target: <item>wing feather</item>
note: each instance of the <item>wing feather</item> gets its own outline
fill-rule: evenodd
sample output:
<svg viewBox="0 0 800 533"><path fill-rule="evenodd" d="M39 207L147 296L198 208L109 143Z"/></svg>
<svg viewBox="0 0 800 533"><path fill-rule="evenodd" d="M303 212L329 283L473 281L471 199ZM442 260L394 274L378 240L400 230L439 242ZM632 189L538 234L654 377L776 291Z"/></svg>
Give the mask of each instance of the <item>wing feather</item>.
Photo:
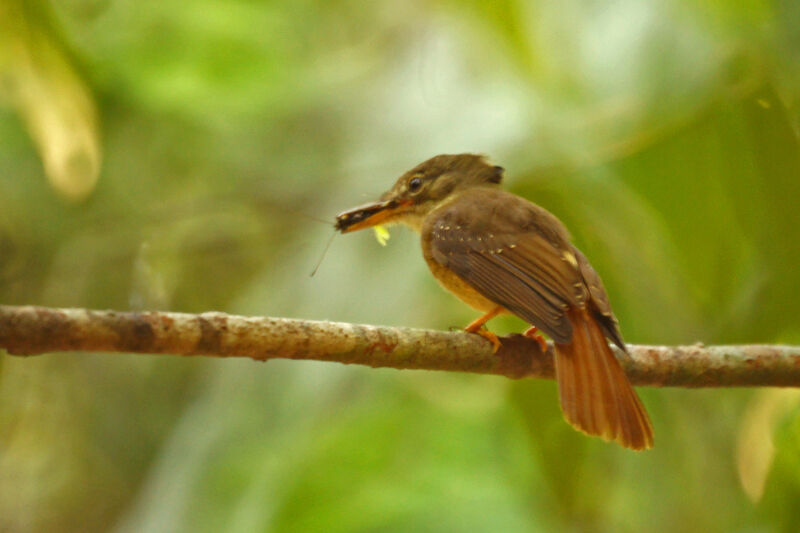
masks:
<svg viewBox="0 0 800 533"><path fill-rule="evenodd" d="M483 204L480 218L467 218L462 210L445 207L436 217L431 227L427 228L431 257L440 264L447 267L484 296L538 327L557 342L568 342L572 336L572 327L566 315L566 308L584 303L588 293L575 258L568 234L559 221L545 210L509 193L497 190L476 192L485 196L479 199Z"/></svg>

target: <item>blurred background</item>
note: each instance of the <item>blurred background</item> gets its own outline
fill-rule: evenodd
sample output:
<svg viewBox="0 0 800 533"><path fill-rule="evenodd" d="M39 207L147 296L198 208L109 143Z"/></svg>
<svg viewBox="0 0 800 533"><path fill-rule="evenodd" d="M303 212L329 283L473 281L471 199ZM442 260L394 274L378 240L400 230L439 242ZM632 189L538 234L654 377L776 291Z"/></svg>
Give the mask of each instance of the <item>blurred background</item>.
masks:
<svg viewBox="0 0 800 533"><path fill-rule="evenodd" d="M469 323L477 314L438 287L426 269L415 235L399 227L383 249L368 231L335 239L315 278L309 275L333 229L317 221L376 197L404 171L436 153L480 152L506 168L506 187L548 208L563 220L604 279L627 340L632 343L800 343L800 4L797 0L425 1L0 0L0 303L238 313L444 329ZM0 355L0 532L545 531L794 531L800 517L800 396L796 390L640 390L656 429L656 449L639 455L579 434L562 421L553 382L416 371L377 370L311 362L223 360L96 354L64 354L23 359ZM509 317L491 322L498 333L523 330L523 323Z"/></svg>

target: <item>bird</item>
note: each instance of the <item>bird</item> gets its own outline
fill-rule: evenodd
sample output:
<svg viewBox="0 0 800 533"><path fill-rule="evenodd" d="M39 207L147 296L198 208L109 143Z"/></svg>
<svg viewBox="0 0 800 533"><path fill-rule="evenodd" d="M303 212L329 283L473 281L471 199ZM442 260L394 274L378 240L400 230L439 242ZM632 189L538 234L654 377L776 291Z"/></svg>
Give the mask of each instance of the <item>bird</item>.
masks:
<svg viewBox="0 0 800 533"><path fill-rule="evenodd" d="M436 155L404 173L377 201L342 212L336 218L336 228L343 234L378 225L403 224L420 234L424 260L439 283L467 304L484 313L464 329L491 340L495 353L501 341L484 327L486 322L499 314L512 313L532 325L524 334L538 341L545 352L547 347L538 331L554 340L555 370L561 409L566 420L579 430L636 451L653 447L653 428L646 410L608 342L608 338L625 354L629 354L601 279L582 252L572 244L569 232L559 219L542 207L501 188L505 169L488 161L484 155L465 153Z"/></svg>

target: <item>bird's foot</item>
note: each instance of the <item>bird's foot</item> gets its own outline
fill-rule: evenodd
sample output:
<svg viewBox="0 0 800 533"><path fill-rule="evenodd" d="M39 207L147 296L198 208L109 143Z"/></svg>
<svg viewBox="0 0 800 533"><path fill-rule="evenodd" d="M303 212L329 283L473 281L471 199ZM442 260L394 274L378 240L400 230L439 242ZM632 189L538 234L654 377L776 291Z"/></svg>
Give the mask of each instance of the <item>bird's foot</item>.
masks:
<svg viewBox="0 0 800 533"><path fill-rule="evenodd" d="M524 336L536 341L539 345L541 349L542 353L546 353L548 348L547 344L545 340L542 335L538 334L538 329L536 326L532 326L523 333L523 337Z"/></svg>
<svg viewBox="0 0 800 533"><path fill-rule="evenodd" d="M497 306L465 327L464 331L471 333L475 333L483 337L491 342L493 346L493 353L496 353L500 347L501 343L496 335L489 331L484 326L486 322L504 311L504 307Z"/></svg>
<svg viewBox="0 0 800 533"><path fill-rule="evenodd" d="M474 330L466 329L464 330L470 333L474 333L486 339L492 343L493 349L492 353L495 354L500 349L501 343L498 337L492 332L485 328L479 328Z"/></svg>

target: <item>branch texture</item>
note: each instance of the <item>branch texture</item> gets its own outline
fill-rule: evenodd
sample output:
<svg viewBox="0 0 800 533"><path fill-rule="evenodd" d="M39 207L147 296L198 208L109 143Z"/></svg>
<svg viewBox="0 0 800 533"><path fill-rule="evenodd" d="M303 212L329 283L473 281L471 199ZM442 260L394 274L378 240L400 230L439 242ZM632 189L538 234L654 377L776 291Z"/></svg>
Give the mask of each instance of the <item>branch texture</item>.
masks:
<svg viewBox="0 0 800 533"><path fill-rule="evenodd" d="M198 315L167 312L123 312L33 307L0 306L0 347L10 354L23 356L64 351L100 352L126 352L169 355L199 355L221 357L247 357L261 361L279 358L316 360L390 368L457 371L500 375L512 378L553 378L552 343L544 354L536 342L518 334L501 338L502 348L494 355L488 341L474 334L266 317L245 317L213 312ZM632 382L637 385L698 387L763 386L800 386L800 347L766 345L708 346L697 345L675 347L630 345L631 357L617 352Z"/></svg>

